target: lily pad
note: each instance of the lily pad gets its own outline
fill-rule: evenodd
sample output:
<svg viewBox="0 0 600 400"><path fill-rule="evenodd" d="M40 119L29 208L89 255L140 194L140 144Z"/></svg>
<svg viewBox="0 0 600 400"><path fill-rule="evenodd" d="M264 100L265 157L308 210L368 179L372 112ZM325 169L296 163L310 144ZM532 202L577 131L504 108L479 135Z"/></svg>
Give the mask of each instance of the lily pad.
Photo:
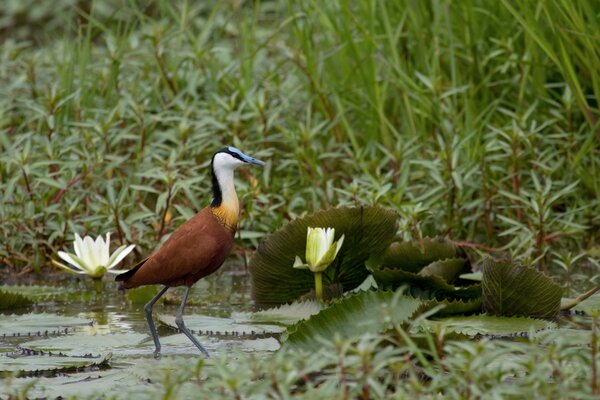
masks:
<svg viewBox="0 0 600 400"><path fill-rule="evenodd" d="M63 334L73 330L76 326L92 325L93 321L87 320L82 318L65 316L47 313L35 314L34 313L21 315L0 315L0 337L17 337L40 336L54 335Z"/></svg>
<svg viewBox="0 0 600 400"><path fill-rule="evenodd" d="M472 316L456 316L440 319L422 321L424 327L437 330L444 328L447 331L454 332L471 336L483 335L498 336L511 336L547 329L552 329L556 327L555 323L546 320L521 317L501 317L485 315L476 315Z"/></svg>
<svg viewBox="0 0 600 400"><path fill-rule="evenodd" d="M238 312L232 313L232 318L239 322L252 323L290 325L302 320L308 319L311 316L320 312L322 308L321 303L315 300L310 301L303 301L282 305L278 307L271 308L264 310L250 313Z"/></svg>
<svg viewBox="0 0 600 400"><path fill-rule="evenodd" d="M322 345L320 338L331 339L337 335L347 338L367 333L378 333L391 328L393 323L402 323L409 320L423 301L403 295L398 292L384 291L369 291L356 293L343 298L317 314L288 328L288 334L284 336L285 345L290 347L311 350L319 349Z"/></svg>
<svg viewBox="0 0 600 400"><path fill-rule="evenodd" d="M116 333L100 335L91 335L83 333L79 333L72 335L56 337L31 341L25 343L21 343L21 347L29 349L54 352L62 352L72 355L97 354L109 352L116 352L120 349L134 347L149 337L145 334L129 332L130 333Z"/></svg>
<svg viewBox="0 0 600 400"><path fill-rule="evenodd" d="M344 207L320 211L291 222L260 244L249 265L252 285L252 297L258 304L281 304L293 301L310 291L314 286L313 272L292 268L296 256L305 257L307 227L335 227L336 241L343 233L345 236L344 243L337 257L324 273L323 285L341 284L344 292L351 290L361 284L369 273L364 266L365 261L373 254L383 253L392 241L397 229L397 216L395 212L378 207L365 207L351 208Z"/></svg>
<svg viewBox="0 0 600 400"><path fill-rule="evenodd" d="M372 274L380 287L394 290L406 284L406 292L413 296L428 299L438 298L438 300L451 299L472 299L481 297L481 288L478 284L463 288L457 288L445 281L442 277L435 275L430 275L424 276L419 274L397 269L383 268L385 269L373 269Z"/></svg>
<svg viewBox="0 0 600 400"><path fill-rule="evenodd" d="M195 315L184 316L185 325L194 333L199 335L216 336L253 336L279 334L285 331L285 327L279 325L269 324L259 324L239 323L235 320L231 318L221 318L195 314ZM158 314L158 321L174 329L178 329L175 320L175 316Z"/></svg>
<svg viewBox="0 0 600 400"><path fill-rule="evenodd" d="M93 366L100 368L108 368L108 364L112 355L110 353L96 356L69 356L57 353L39 352L24 349L9 353L0 354L0 377L4 375L29 376L53 376L70 372L82 371Z"/></svg>
<svg viewBox="0 0 600 400"><path fill-rule="evenodd" d="M0 310L13 310L18 308L22 308L30 305L34 303L33 299L18 293L7 291L0 289Z"/></svg>
<svg viewBox="0 0 600 400"><path fill-rule="evenodd" d="M425 312L426 310L430 310L436 307L443 307L433 315L439 317L444 316L469 314L480 313L482 308L482 302L481 298L473 298L475 299L459 300L450 300L446 299L441 301L436 299L429 300L423 303L423 306L420 308L419 313Z"/></svg>
<svg viewBox="0 0 600 400"><path fill-rule="evenodd" d="M540 318L552 318L557 316L560 310L560 305L562 294L562 288L545 275L531 268L511 262L495 261L487 258L483 263L483 273L482 288L483 310L490 315L515 316L526 316Z"/></svg>
<svg viewBox="0 0 600 400"><path fill-rule="evenodd" d="M405 271L417 273L425 267L435 261L457 257L457 251L455 246L450 242L441 238L425 238L419 241L409 242L393 242L385 252L375 263L381 268L401 269ZM377 259L377 253L375 253Z"/></svg>
<svg viewBox="0 0 600 400"><path fill-rule="evenodd" d="M442 278L447 282L451 284L464 269L467 264L467 260L463 258L451 258L447 259L435 261L429 264L420 271L418 273L419 275L424 276L438 276Z"/></svg>

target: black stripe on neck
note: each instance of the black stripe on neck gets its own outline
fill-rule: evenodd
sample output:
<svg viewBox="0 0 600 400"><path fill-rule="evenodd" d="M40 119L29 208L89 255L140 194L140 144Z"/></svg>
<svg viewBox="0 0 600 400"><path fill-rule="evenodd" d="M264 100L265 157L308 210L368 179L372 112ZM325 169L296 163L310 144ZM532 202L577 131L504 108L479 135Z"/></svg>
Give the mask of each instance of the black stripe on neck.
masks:
<svg viewBox="0 0 600 400"><path fill-rule="evenodd" d="M222 201L222 193L218 179L214 170L214 167L212 161L211 164L212 186L213 201L212 199L211 207L218 207L221 205ZM214 158L213 156L213 160L214 162Z"/></svg>

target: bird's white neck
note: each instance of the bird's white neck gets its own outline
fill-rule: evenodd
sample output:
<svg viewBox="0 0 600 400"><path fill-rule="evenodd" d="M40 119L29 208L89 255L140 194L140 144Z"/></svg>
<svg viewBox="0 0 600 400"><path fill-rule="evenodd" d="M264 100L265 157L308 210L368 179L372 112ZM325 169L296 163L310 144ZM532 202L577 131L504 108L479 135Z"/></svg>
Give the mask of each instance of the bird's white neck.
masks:
<svg viewBox="0 0 600 400"><path fill-rule="evenodd" d="M233 168L217 168L213 170L213 201L211 205L213 214L222 221L224 225L235 230L239 217L239 202L234 184Z"/></svg>

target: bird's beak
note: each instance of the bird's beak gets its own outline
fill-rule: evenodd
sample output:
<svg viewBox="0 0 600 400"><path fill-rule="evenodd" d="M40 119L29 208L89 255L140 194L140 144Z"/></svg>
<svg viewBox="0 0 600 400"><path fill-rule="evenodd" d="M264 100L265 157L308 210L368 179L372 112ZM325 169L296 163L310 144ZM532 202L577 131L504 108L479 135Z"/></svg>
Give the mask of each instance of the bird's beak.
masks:
<svg viewBox="0 0 600 400"><path fill-rule="evenodd" d="M263 166L265 165L265 162L262 161L246 155L244 153L242 157L243 159L243 161L249 164Z"/></svg>
<svg viewBox="0 0 600 400"><path fill-rule="evenodd" d="M262 161L254 158L249 158L251 159L245 162L249 162L247 163L255 165L264 166L265 164L266 163Z"/></svg>

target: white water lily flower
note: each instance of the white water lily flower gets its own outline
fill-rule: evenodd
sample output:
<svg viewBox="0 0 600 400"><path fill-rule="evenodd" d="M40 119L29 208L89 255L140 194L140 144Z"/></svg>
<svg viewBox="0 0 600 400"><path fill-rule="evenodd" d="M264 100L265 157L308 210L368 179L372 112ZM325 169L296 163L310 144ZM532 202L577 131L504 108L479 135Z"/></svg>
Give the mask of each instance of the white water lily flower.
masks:
<svg viewBox="0 0 600 400"><path fill-rule="evenodd" d="M297 255L293 267L296 268L307 268L314 272L323 272L333 261L337 255L344 241L344 235L341 236L337 242L334 242L335 228L315 228L309 227L307 232L306 259L306 263L303 263L301 259Z"/></svg>
<svg viewBox="0 0 600 400"><path fill-rule="evenodd" d="M106 273L118 274L126 271L112 269L132 251L135 245L121 246L111 255L109 250L110 244L110 233L106 233L106 241L99 235L95 241L90 236L86 236L82 239L76 232L73 246L76 254L59 251L58 256L75 268L66 265L54 260L51 262L56 266L68 272L78 274L87 274L94 278L100 278Z"/></svg>

